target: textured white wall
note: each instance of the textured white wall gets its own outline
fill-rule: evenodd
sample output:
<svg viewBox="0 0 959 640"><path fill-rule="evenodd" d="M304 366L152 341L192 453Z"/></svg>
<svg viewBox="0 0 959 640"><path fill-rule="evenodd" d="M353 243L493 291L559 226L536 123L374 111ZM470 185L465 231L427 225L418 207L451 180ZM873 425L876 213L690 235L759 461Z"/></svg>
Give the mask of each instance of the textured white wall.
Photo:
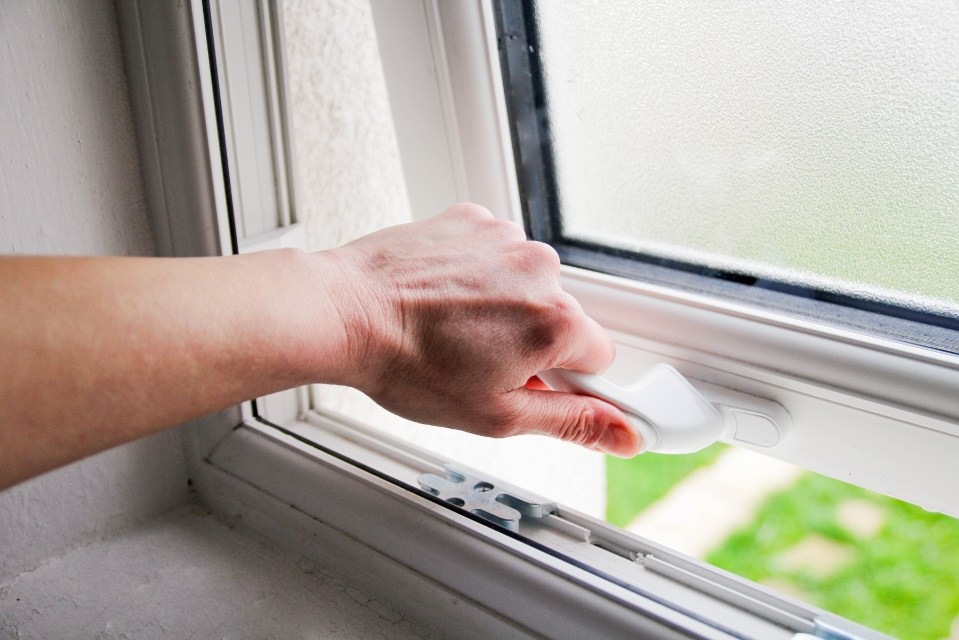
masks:
<svg viewBox="0 0 959 640"><path fill-rule="evenodd" d="M330 0L320 3L303 0L285 0L284 7L298 191L298 216L305 222L310 249L317 250L336 246L385 226L406 222L412 219L370 5L367 0ZM389 414L352 389L315 386L314 399L319 404L363 420L457 460L591 514L602 516L605 509L605 465L603 456L548 438L529 436L497 441L450 430L414 424ZM437 212L415 212L419 219ZM407 2L412 11L419 3Z"/></svg>
<svg viewBox="0 0 959 640"><path fill-rule="evenodd" d="M309 249L318 250L337 246L383 227L409 221L411 216L374 36L368 3L364 0L286 0L284 4L288 71L290 77L299 219L305 222Z"/></svg>
<svg viewBox="0 0 959 640"><path fill-rule="evenodd" d="M79 2L42 1L0 1L0 189L0 253L154 255L154 241L147 219L113 3L109 0ZM114 449L27 482L0 494L0 577L32 567L53 554L187 499L186 472L179 435L172 431Z"/></svg>

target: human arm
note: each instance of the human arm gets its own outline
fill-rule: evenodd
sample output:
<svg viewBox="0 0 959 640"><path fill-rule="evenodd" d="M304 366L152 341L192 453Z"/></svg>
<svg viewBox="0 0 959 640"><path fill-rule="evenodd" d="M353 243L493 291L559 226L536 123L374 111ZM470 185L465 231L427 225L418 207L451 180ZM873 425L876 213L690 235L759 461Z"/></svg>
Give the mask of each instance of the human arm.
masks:
<svg viewBox="0 0 959 640"><path fill-rule="evenodd" d="M358 387L386 408L412 419L497 437L539 432L623 455L635 454L641 444L621 412L597 399L526 388L526 381L539 371L557 366L586 371L602 371L613 359L612 343L559 286L557 255L543 244L526 242L519 226L495 219L479 207L462 204L431 220L387 229L334 250L312 254L285 250L222 258L0 258L0 350L5 361L0 369L0 488L109 447L258 396L306 383L325 382Z"/></svg>

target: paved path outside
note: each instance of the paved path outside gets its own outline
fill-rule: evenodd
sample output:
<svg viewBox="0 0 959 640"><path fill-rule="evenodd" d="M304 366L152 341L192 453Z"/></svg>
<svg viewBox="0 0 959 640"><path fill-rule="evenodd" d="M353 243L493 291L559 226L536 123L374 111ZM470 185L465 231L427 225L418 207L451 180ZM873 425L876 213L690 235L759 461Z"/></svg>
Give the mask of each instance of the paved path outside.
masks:
<svg viewBox="0 0 959 640"><path fill-rule="evenodd" d="M710 465L699 468L679 483L665 496L638 515L636 519L626 527L629 531L669 546L678 551L700 559L722 544L729 535L752 522L757 509L767 497L792 485L805 470L799 467L743 449L730 447Z"/></svg>

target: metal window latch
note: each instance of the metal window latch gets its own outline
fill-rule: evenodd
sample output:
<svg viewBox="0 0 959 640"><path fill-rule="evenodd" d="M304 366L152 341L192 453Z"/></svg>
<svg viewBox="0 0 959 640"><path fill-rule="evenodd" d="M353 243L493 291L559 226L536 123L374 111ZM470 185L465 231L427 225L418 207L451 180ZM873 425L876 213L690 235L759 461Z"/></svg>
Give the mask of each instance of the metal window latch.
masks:
<svg viewBox="0 0 959 640"><path fill-rule="evenodd" d="M479 473L462 465L447 462L444 466L446 478L433 474L423 474L417 480L424 490L443 500L514 532L519 531L519 522L522 517L540 519L556 511L556 505L552 502L503 482L484 479Z"/></svg>
<svg viewBox="0 0 959 640"><path fill-rule="evenodd" d="M642 452L671 453L692 453L721 440L767 447L779 444L788 433L792 420L784 407L776 402L704 382L692 383L670 365L658 364L630 387L620 387L598 375L579 373L563 369L553 369L539 373L538 378L554 390L584 394L600 398L614 405L626 413L632 425L644 439Z"/></svg>

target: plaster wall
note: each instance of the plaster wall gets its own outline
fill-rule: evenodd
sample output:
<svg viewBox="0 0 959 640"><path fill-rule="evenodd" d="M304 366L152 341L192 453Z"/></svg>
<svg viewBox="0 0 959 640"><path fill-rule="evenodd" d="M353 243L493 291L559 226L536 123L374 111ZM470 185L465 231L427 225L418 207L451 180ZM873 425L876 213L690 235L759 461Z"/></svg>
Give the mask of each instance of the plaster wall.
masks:
<svg viewBox="0 0 959 640"><path fill-rule="evenodd" d="M0 164L0 254L155 255L156 249L146 210L113 1L107 0L76 2L2 0L0 4ZM48 558L187 499L187 477L179 433L171 431L116 448L26 482L0 494L0 578L32 568ZM0 366L9 366L4 361L9 355L0 354Z"/></svg>

